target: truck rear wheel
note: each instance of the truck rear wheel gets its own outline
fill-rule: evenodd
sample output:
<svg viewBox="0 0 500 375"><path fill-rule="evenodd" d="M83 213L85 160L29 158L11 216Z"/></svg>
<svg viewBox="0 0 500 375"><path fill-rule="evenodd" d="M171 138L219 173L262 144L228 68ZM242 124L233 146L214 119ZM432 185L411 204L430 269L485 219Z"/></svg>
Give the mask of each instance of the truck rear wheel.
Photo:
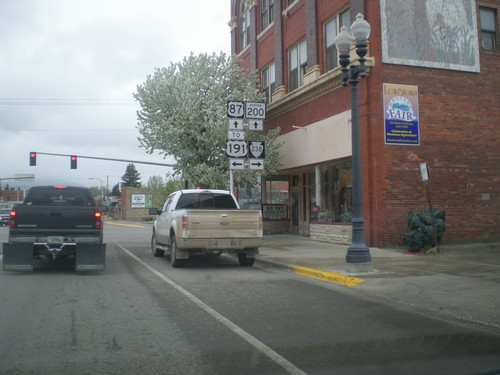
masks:
<svg viewBox="0 0 500 375"><path fill-rule="evenodd" d="M157 244L155 232L153 232L151 240L151 249L153 256L158 257L162 257L164 254L164 250L159 249L157 248Z"/></svg>
<svg viewBox="0 0 500 375"><path fill-rule="evenodd" d="M178 259L177 256L177 247L176 243L175 236L171 236L170 247L170 260L172 267L177 268L181 268L185 266L186 260L187 259Z"/></svg>
<svg viewBox="0 0 500 375"><path fill-rule="evenodd" d="M240 266L245 267L249 267L253 266L254 262L255 262L255 258L252 258L248 257L246 253L237 253Z"/></svg>

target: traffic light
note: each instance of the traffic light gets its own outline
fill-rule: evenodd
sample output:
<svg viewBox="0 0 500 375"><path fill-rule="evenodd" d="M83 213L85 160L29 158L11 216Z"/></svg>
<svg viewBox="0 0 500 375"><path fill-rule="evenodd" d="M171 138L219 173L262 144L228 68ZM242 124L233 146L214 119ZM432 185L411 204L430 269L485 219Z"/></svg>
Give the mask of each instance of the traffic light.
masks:
<svg viewBox="0 0 500 375"><path fill-rule="evenodd" d="M77 169L77 156L75 155L71 155L70 157L70 161L71 169Z"/></svg>
<svg viewBox="0 0 500 375"><path fill-rule="evenodd" d="M36 156L37 156L36 152L30 152L30 154L29 159L30 157L29 164L31 166L36 166Z"/></svg>

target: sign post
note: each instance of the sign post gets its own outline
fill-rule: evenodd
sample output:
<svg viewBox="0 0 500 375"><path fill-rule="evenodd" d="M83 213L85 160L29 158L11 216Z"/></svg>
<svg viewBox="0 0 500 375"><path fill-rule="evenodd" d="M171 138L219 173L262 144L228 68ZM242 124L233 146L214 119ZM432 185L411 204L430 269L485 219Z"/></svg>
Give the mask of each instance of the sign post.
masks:
<svg viewBox="0 0 500 375"><path fill-rule="evenodd" d="M439 253L439 248L437 238L437 233L436 229L434 216L429 187L429 178L427 164L422 162L420 165L422 180L425 184L429 208L432 227L433 235L434 247L426 252L428 254L434 254Z"/></svg>
<svg viewBox="0 0 500 375"><path fill-rule="evenodd" d="M246 118L249 131L260 131L264 130L263 124L266 114L266 102L236 101L228 101L227 106L228 128L229 128L226 146L226 154L229 160L230 189L232 193L234 188L233 177L233 170L247 168L260 170L264 170L265 144L263 141L249 141L245 140L244 121Z"/></svg>

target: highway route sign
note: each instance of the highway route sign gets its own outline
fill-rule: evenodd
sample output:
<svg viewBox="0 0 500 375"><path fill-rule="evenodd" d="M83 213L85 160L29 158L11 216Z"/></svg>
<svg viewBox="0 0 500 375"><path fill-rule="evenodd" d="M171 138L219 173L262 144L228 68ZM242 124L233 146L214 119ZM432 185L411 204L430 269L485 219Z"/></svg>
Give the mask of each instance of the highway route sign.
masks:
<svg viewBox="0 0 500 375"><path fill-rule="evenodd" d="M246 103L245 101L245 115L244 117L248 119L264 119L266 115L266 103L264 102L251 102L247 101Z"/></svg>
<svg viewBox="0 0 500 375"><path fill-rule="evenodd" d="M245 102L241 101L228 101L227 104L227 117L230 118L244 118L245 114Z"/></svg>
<svg viewBox="0 0 500 375"><path fill-rule="evenodd" d="M230 157L239 158L244 158L247 156L248 152L248 146L246 141L242 140L228 140L226 144L226 155Z"/></svg>
<svg viewBox="0 0 500 375"><path fill-rule="evenodd" d="M229 160L230 169L244 169L245 167L245 159L231 158Z"/></svg>
<svg viewBox="0 0 500 375"><path fill-rule="evenodd" d="M251 159L264 159L265 157L265 142L263 141L249 141L248 144L248 157Z"/></svg>

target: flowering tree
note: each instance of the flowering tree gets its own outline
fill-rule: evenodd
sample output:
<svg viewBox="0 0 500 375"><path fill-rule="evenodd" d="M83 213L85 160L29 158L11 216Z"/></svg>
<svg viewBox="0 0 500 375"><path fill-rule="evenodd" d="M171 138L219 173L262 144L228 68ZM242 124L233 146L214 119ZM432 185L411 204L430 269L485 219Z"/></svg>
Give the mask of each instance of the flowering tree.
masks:
<svg viewBox="0 0 500 375"><path fill-rule="evenodd" d="M181 62L172 64L166 68L157 68L153 74L148 76L145 82L138 86L134 98L139 102L141 109L137 113L140 145L150 153L158 150L161 154L173 156L176 160L175 173L200 186L208 188L229 188L229 163L225 153L228 130L227 101L234 100L258 101L264 99L257 88L256 77L240 68L235 57L228 57L223 53L214 55L201 54L197 56L192 54ZM263 134L252 134L252 140L264 140L266 144L265 171L246 170L234 171L234 183L249 186L254 185L257 174L274 174L279 166L279 144L277 140L280 128Z"/></svg>

